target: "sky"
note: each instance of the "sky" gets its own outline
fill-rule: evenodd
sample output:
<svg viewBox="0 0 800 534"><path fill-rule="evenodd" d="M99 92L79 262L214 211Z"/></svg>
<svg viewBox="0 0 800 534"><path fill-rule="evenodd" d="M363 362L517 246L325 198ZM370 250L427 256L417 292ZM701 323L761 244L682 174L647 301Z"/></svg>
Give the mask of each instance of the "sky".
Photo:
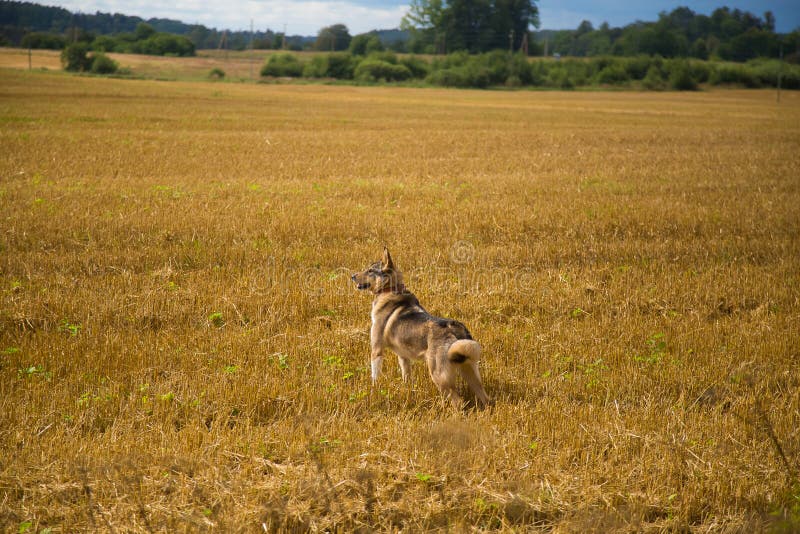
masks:
<svg viewBox="0 0 800 534"><path fill-rule="evenodd" d="M286 31L290 35L315 35L320 28L338 23L344 23L353 35L375 29L398 28L411 0L228 0L224 2L209 2L202 0L174 0L167 2L160 0L38 0L37 3L62 7L74 12L93 13L97 11L139 16L145 19L156 17L174 19L187 23L198 23L211 28L249 31L251 19L256 30ZM605 0L539 0L537 4L540 12L541 29L574 29L584 20L589 20L596 27L606 20L612 26L623 26L637 20L650 21L656 20L660 11L669 11L680 6L687 6L698 13L709 14L718 7L725 6L751 12L761 17L766 10L774 12L778 32L788 32L800 27L800 0L688 0L680 1L658 0Z"/></svg>

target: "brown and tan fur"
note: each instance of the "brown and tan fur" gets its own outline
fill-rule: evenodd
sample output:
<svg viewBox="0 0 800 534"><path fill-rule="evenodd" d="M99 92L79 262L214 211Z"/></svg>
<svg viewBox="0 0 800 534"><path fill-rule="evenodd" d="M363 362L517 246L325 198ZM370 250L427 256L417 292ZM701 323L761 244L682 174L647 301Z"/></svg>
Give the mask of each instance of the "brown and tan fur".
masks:
<svg viewBox="0 0 800 534"><path fill-rule="evenodd" d="M371 314L371 364L373 384L378 380L385 349L390 349L397 354L404 382L411 379L411 361L416 360L425 360L432 380L443 394L457 407L463 407L463 402L456 390L456 379L459 372L475 395L477 403L482 406L488 405L490 400L483 387L479 371L481 348L478 342L474 341L466 327L460 322L431 315L421 306L417 298L404 287L402 274L395 268L388 249L384 248L383 259L351 277L358 289L371 291L374 295Z"/></svg>

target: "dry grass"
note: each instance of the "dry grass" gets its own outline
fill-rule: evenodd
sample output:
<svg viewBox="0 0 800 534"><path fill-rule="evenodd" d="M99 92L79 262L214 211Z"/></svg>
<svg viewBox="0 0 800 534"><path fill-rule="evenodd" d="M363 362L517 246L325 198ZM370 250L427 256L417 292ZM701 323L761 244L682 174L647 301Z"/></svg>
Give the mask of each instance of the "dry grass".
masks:
<svg viewBox="0 0 800 534"><path fill-rule="evenodd" d="M799 300L800 296L800 94L786 94L778 107L772 93L749 90L692 94L486 92L345 87L194 84L94 79L4 70L0 72L0 351L0 526L1 530L102 531L456 530L651 531L751 531L800 528L800 487L796 482L800 452ZM463 320L485 347L484 378L495 409L456 415L442 402L419 365L410 397L390 360L378 391L370 392L367 369L369 298L350 287L344 274L377 258L385 242L428 310Z"/></svg>
<svg viewBox="0 0 800 534"><path fill-rule="evenodd" d="M225 71L225 79L229 81L252 81L260 79L260 70L270 55L277 52L272 50L237 51L215 50L199 50L196 57L175 57L112 53L107 54L134 77L163 80L202 81L208 80L210 71L215 68ZM60 59L60 51L42 50L32 50L29 57L28 49L0 48L0 68L23 69L44 70L62 70ZM316 52L291 52L295 55L307 58L317 54Z"/></svg>

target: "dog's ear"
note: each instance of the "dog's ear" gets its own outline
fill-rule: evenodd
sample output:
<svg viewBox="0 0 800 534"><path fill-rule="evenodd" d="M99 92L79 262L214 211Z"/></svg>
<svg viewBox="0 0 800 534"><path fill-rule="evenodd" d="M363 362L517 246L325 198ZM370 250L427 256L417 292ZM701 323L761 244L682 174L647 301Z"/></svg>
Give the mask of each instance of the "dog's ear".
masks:
<svg viewBox="0 0 800 534"><path fill-rule="evenodd" d="M382 262L382 270L390 270L394 268L393 262L389 252L388 248L384 246Z"/></svg>

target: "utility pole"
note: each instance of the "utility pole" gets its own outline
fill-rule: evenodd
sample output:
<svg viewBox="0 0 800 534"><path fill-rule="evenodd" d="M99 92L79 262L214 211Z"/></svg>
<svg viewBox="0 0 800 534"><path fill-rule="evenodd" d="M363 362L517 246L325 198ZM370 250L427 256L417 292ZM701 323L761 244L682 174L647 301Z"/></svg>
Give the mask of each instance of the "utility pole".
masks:
<svg viewBox="0 0 800 534"><path fill-rule="evenodd" d="M514 31L512 28L509 33L509 53L513 54Z"/></svg>
<svg viewBox="0 0 800 534"><path fill-rule="evenodd" d="M282 38L282 44L281 46L282 50L286 50L287 46L286 34L286 30L287 26L285 22L284 24Z"/></svg>
<svg viewBox="0 0 800 534"><path fill-rule="evenodd" d="M250 34L250 78L252 82L253 76L254 52L254 37L253 20L251 17Z"/></svg>
<svg viewBox="0 0 800 534"><path fill-rule="evenodd" d="M777 99L777 103L780 103L781 93L781 88L783 65L783 44L781 41L779 51L779 59L780 63L777 78L777 93L776 97Z"/></svg>

